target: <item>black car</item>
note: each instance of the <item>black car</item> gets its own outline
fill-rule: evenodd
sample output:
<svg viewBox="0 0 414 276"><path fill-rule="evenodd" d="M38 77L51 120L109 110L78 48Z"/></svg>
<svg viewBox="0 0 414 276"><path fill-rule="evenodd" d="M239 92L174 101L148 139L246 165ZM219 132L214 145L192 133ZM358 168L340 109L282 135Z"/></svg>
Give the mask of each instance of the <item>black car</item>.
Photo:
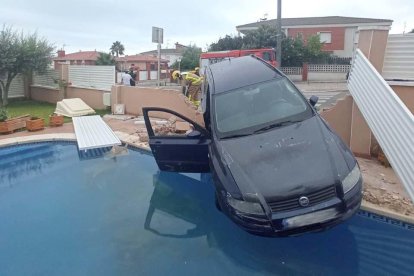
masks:
<svg viewBox="0 0 414 276"><path fill-rule="evenodd" d="M160 170L180 172L211 172L216 188L216 198L218 208L246 231L254 234L272 236L286 236L322 230L333 226L352 216L360 206L362 194L362 179L357 161L350 150L314 109L318 97L313 96L308 102L291 81L280 71L258 58L249 56L219 62L206 68L202 96L202 106L205 128L173 111L160 108L144 108L143 111L149 136L149 144ZM147 113L151 111L164 111L179 117L193 125L195 129L184 136L155 136Z"/></svg>

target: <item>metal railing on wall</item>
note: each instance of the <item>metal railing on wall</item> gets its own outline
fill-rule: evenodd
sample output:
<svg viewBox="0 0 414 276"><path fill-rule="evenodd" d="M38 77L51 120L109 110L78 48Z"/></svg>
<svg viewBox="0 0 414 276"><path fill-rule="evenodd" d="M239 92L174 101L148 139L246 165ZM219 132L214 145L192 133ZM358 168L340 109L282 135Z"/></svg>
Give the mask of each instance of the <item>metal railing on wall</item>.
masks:
<svg viewBox="0 0 414 276"><path fill-rule="evenodd" d="M115 66L102 66L74 65L70 65L69 68L69 81L71 85L77 87L94 89L106 91L110 91L113 84L115 84Z"/></svg>
<svg viewBox="0 0 414 276"><path fill-rule="evenodd" d="M56 70L47 70L47 71L41 74L34 74L33 77L32 85L40 86L45 87L59 88L58 80L60 79L60 74L61 73Z"/></svg>
<svg viewBox="0 0 414 276"><path fill-rule="evenodd" d="M384 59L384 63L382 73L383 77L387 80L414 80L414 34L393 34L388 36L387 46Z"/></svg>
<svg viewBox="0 0 414 276"><path fill-rule="evenodd" d="M23 97L25 96L24 87L24 80L22 75L20 74L18 74L12 81L9 88L8 97L11 98L16 98ZM5 81L5 79L3 79L1 80Z"/></svg>
<svg viewBox="0 0 414 276"><path fill-rule="evenodd" d="M410 196L414 201L414 148L412 140L414 136L414 116L407 107L395 93L360 50L357 49L355 57L348 80L348 87L356 103L396 173L399 177Z"/></svg>

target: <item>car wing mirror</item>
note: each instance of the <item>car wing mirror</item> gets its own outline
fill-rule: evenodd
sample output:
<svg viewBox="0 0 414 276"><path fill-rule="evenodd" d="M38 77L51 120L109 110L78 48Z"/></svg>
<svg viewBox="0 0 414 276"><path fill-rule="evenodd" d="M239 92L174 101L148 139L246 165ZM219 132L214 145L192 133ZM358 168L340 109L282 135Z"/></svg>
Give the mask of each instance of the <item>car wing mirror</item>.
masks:
<svg viewBox="0 0 414 276"><path fill-rule="evenodd" d="M194 130L187 134L187 137L193 139L199 139L201 136L202 135L200 131L196 130Z"/></svg>
<svg viewBox="0 0 414 276"><path fill-rule="evenodd" d="M314 95L312 95L309 100L310 104L314 107L318 101L319 99L320 98Z"/></svg>

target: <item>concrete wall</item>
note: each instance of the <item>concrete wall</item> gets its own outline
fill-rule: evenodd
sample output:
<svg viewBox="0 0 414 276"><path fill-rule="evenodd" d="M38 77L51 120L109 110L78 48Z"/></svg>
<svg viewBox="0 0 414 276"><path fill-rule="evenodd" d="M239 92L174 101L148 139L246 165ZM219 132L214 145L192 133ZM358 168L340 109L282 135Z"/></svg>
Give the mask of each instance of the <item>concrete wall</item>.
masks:
<svg viewBox="0 0 414 276"><path fill-rule="evenodd" d="M414 114L414 83L412 86L402 85L391 85L391 87L406 105L410 111Z"/></svg>
<svg viewBox="0 0 414 276"><path fill-rule="evenodd" d="M383 66L385 50L388 36L388 27L383 28L371 27L358 28L359 37L358 38L358 47L364 54L380 74ZM371 155L371 147L373 139L373 136L364 118L357 105L354 102L352 112L351 137L350 146L351 150L357 155L367 157Z"/></svg>
<svg viewBox="0 0 414 276"><path fill-rule="evenodd" d="M202 114L198 112L195 107L190 104L185 96L180 91L154 88L150 87L131 87L118 85L112 86L112 109L115 104L125 104L125 112L129 114L138 115L142 115L142 107L160 107L169 109L175 111L196 122L202 125L204 125ZM153 116L167 119L172 116L165 113L159 113Z"/></svg>
<svg viewBox="0 0 414 276"><path fill-rule="evenodd" d="M335 73L317 72L310 72L309 70L308 75L308 81L345 81L346 79L346 73Z"/></svg>
<svg viewBox="0 0 414 276"><path fill-rule="evenodd" d="M103 93L108 93L108 91L103 91L99 90L82 88L72 87L67 87L66 98L80 98L93 109L105 109L106 107L103 103Z"/></svg>
<svg viewBox="0 0 414 276"><path fill-rule="evenodd" d="M385 51L387 43L388 35L388 30L368 29L359 30L359 36L358 47L364 54L369 60L379 73L383 72L382 71L384 60Z"/></svg>
<svg viewBox="0 0 414 276"><path fill-rule="evenodd" d="M32 86L30 87L31 91L30 93L31 95L31 99L37 101L47 102L52 103L56 103L62 99L62 95L60 90L59 89L55 89L37 86Z"/></svg>
<svg viewBox="0 0 414 276"><path fill-rule="evenodd" d="M286 75L290 80L295 82L296 81L302 81L302 75Z"/></svg>
<svg viewBox="0 0 414 276"><path fill-rule="evenodd" d="M66 87L66 98L80 98L93 109L104 109L107 107L103 103L103 94L106 91L73 87ZM31 86L31 99L33 100L47 102L52 103L56 103L63 99L63 90L49 88L45 87L35 86Z"/></svg>
<svg viewBox="0 0 414 276"><path fill-rule="evenodd" d="M355 155L364 157L368 157L373 154L372 150L373 146L377 145L378 143L372 134L368 125L353 100L351 95L337 102L337 104L328 110L324 110L320 114L337 133L348 146L350 146ZM392 88L412 113L414 114L414 86L393 85Z"/></svg>
<svg viewBox="0 0 414 276"><path fill-rule="evenodd" d="M322 111L321 115L336 132L349 147L350 145L351 133L352 113L353 99L351 96L347 96L347 97L337 102L337 104L330 109Z"/></svg>

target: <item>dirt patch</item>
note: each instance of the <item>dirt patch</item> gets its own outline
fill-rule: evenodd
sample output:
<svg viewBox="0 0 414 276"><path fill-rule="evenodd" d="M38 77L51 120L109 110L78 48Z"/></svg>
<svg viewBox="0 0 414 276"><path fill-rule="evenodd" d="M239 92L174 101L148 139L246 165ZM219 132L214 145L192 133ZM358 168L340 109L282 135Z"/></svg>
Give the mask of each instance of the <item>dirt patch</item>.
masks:
<svg viewBox="0 0 414 276"><path fill-rule="evenodd" d="M410 198L402 184L396 175L392 168L387 168L381 165L378 161L359 158L358 159L360 166L364 181L363 192L363 199L373 204L381 207L385 209L388 209L399 214L409 216L414 218L414 206Z"/></svg>

